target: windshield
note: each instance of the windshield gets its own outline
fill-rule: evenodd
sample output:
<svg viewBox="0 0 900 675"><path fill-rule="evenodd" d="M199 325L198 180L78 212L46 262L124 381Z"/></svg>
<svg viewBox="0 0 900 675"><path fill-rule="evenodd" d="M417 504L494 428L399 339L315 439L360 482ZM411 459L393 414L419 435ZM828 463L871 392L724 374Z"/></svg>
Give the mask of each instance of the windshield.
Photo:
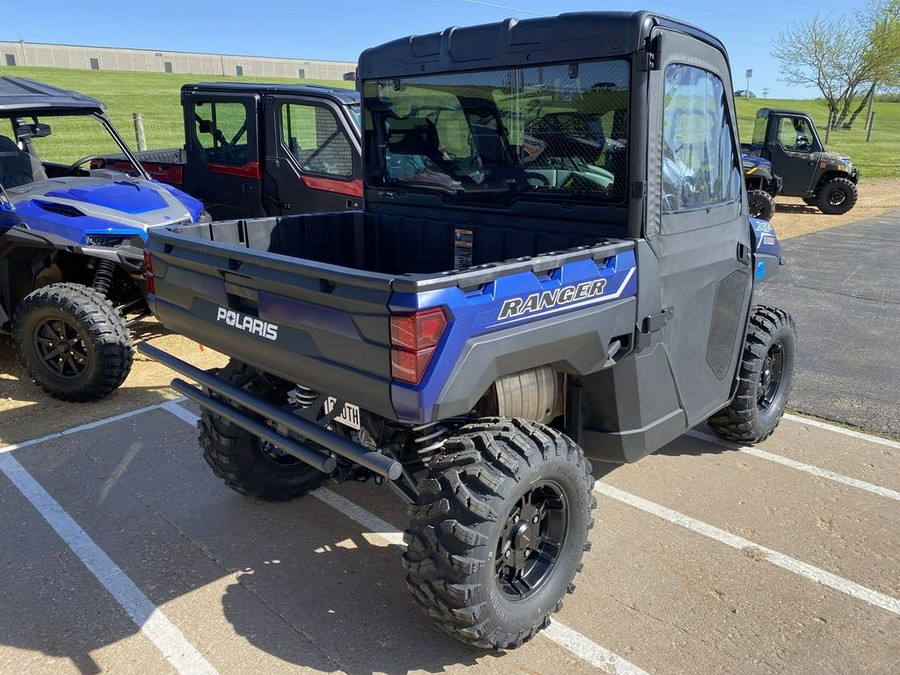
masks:
<svg viewBox="0 0 900 675"><path fill-rule="evenodd" d="M12 129L28 126L33 132L26 135L35 153L41 161L65 165L70 165L84 158L95 155L117 155L122 153L122 149L99 119L90 115L43 115L39 118L31 116L9 120ZM10 133L7 129L0 133ZM17 137L14 130L13 137Z"/></svg>
<svg viewBox="0 0 900 675"><path fill-rule="evenodd" d="M768 120L768 117L764 116L758 116L755 120L754 130L752 135L751 144L755 146L764 146L766 142L766 132Z"/></svg>
<svg viewBox="0 0 900 675"><path fill-rule="evenodd" d="M351 117L355 123L357 128L361 128L361 107L359 103L348 104L347 107L351 114Z"/></svg>
<svg viewBox="0 0 900 675"><path fill-rule="evenodd" d="M363 87L367 144L367 180L372 187L438 192L454 202L504 203L521 199L576 202L613 205L625 202L629 64L624 60L606 60L467 73L459 73L366 82Z"/></svg>

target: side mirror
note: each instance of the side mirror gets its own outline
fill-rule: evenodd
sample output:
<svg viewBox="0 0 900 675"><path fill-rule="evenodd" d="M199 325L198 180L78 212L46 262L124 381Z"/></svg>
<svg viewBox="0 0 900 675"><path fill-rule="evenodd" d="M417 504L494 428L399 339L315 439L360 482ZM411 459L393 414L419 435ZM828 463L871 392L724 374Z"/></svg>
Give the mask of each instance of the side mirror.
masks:
<svg viewBox="0 0 900 675"><path fill-rule="evenodd" d="M51 136L51 128L48 124L40 123L33 123L31 124L21 124L15 128L16 139L24 141L33 138L39 138Z"/></svg>

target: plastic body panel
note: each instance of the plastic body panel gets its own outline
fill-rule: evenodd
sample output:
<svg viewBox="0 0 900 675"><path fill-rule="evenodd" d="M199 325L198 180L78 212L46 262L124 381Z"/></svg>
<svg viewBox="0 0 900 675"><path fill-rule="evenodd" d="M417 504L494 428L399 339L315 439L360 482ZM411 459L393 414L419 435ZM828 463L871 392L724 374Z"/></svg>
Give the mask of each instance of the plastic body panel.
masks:
<svg viewBox="0 0 900 675"><path fill-rule="evenodd" d="M390 239L369 247L365 235L386 227L384 218L349 213L223 222L182 227L179 232L158 228L151 231L149 244L156 292L148 297L151 309L166 327L280 377L347 400L384 417L417 424L468 411L494 380L489 374L503 375L551 359L573 372L586 373L603 366L610 358L606 350L613 335L630 334L634 324L635 260L630 242L605 240L567 252L549 253L457 273L444 270L401 275L378 271L377 252L392 250ZM390 383L389 313L410 311L442 306L450 321L424 379L416 388ZM432 236L449 235L457 222L431 221ZM504 302L523 308L516 316L504 316ZM608 307L615 320L600 321L597 312ZM567 333L558 327L570 321L577 327ZM383 260L380 266L388 268L403 261ZM552 238L541 245L550 249L558 241Z"/></svg>

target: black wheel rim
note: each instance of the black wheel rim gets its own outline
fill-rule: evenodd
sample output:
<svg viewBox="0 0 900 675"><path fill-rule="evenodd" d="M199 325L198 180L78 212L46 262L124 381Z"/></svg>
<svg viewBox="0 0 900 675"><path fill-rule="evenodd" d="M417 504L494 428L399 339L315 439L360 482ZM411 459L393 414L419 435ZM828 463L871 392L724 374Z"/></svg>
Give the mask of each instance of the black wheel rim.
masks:
<svg viewBox="0 0 900 675"><path fill-rule="evenodd" d="M769 410L775 402L781 387L784 365L784 348L780 341L772 344L768 350L761 369L759 392L757 401L759 409L764 412Z"/></svg>
<svg viewBox="0 0 900 675"><path fill-rule="evenodd" d="M847 198L847 194L843 189L839 188L833 188L828 197L829 204L833 206L838 206L845 202Z"/></svg>
<svg viewBox="0 0 900 675"><path fill-rule="evenodd" d="M40 321L33 334L33 344L35 352L43 368L55 377L66 380L75 380L82 376L88 368L89 356L85 342L76 325L62 318L53 318Z"/></svg>
<svg viewBox="0 0 900 675"><path fill-rule="evenodd" d="M288 453L271 443L259 438L259 445L261 453L266 462L278 468L286 469L295 467L299 464L305 464L300 459Z"/></svg>
<svg viewBox="0 0 900 675"><path fill-rule="evenodd" d="M764 211L764 207L761 201L757 200L750 200L750 215L756 218L760 218Z"/></svg>
<svg viewBox="0 0 900 675"><path fill-rule="evenodd" d="M561 554L568 527L568 504L562 489L553 482L540 482L530 487L511 509L503 526L496 550L495 578L498 586L503 595L513 600L523 600L535 593L552 573Z"/></svg>

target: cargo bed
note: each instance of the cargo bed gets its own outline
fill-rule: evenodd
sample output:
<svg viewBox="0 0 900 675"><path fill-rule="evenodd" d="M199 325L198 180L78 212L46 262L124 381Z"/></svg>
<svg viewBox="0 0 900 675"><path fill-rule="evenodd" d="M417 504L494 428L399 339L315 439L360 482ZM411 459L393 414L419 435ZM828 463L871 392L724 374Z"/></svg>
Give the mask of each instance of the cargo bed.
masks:
<svg viewBox="0 0 900 675"><path fill-rule="evenodd" d="M151 231L149 244L155 290L150 296L151 308L165 326L265 371L358 404L363 408L392 419L390 315L452 301L472 304L499 301L501 293L516 294L524 283L538 289L553 271L571 263L589 260L592 273L632 248L633 243L586 232L597 226L564 222L552 229L542 220L540 230L495 218L479 221L398 216L393 214L351 212L216 222ZM512 277L517 283L498 288L494 283L501 277ZM503 326L483 326L483 333ZM624 323L633 320L633 306Z"/></svg>

